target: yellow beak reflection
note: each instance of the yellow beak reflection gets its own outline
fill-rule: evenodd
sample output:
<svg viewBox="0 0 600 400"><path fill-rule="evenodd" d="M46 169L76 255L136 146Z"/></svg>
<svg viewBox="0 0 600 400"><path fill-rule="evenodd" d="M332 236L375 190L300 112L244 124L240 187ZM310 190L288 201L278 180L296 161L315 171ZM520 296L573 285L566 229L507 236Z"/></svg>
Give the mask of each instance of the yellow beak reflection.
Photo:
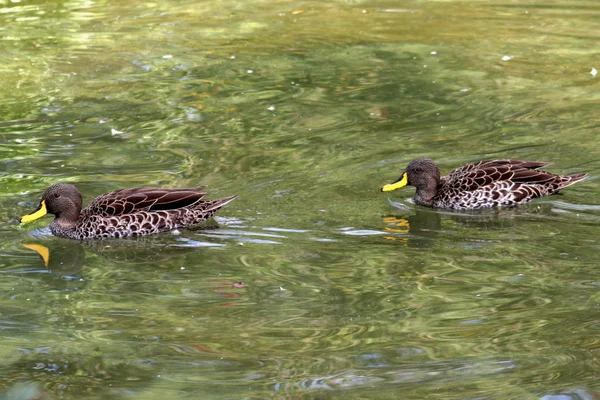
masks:
<svg viewBox="0 0 600 400"><path fill-rule="evenodd" d="M43 262L46 267L49 265L49 249L45 246L38 244L21 244L25 247L32 250L36 251L42 258Z"/></svg>
<svg viewBox="0 0 600 400"><path fill-rule="evenodd" d="M44 200L42 200L40 204L36 210L32 213L26 215L22 217L20 222L23 223L31 222L40 218L47 214L47 210L46 205Z"/></svg>
<svg viewBox="0 0 600 400"><path fill-rule="evenodd" d="M381 189L382 192L386 192L395 190L403 187L407 185L408 184L408 180L407 173L404 173L400 179L390 184L384 185Z"/></svg>

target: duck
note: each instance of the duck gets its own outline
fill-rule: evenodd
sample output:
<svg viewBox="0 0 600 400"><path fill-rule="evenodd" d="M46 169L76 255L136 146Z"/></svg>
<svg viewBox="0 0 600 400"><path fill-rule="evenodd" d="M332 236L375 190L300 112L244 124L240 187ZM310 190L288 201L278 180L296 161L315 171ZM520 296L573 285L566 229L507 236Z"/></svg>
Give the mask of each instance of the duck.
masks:
<svg viewBox="0 0 600 400"><path fill-rule="evenodd" d="M81 192L72 184L56 183L46 189L37 208L33 212L22 217L21 224L39 219L49 213L56 217L50 224L50 231L56 236L80 240L89 239L120 238L153 234L199 224L214 215L217 210L234 200L237 196L233 196L212 200L204 200L205 193L201 191L207 186L201 186L194 188L175 188L171 189L150 187L127 188L103 194L97 197L82 209L83 199Z"/></svg>
<svg viewBox="0 0 600 400"><path fill-rule="evenodd" d="M427 207L461 210L470 210L504 206L516 206L530 201L536 198L554 194L566 187L576 183L586 178L587 174L558 175L538 169L552 164L547 162L526 161L506 159L481 161L465 165L454 170L446 176L441 176L438 167L432 159L426 158L418 158L410 162L397 180L382 187L381 192L393 191L408 185L416 187L414 202L419 205Z"/></svg>

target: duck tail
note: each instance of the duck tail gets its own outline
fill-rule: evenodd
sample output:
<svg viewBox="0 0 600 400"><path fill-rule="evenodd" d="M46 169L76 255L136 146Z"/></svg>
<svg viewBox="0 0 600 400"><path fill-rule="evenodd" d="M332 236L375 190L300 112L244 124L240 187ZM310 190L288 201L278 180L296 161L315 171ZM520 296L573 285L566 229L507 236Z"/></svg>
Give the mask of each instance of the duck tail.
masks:
<svg viewBox="0 0 600 400"><path fill-rule="evenodd" d="M227 197L210 201L210 205L204 210L208 212L211 211L215 211L237 198L237 194L233 196Z"/></svg>
<svg viewBox="0 0 600 400"><path fill-rule="evenodd" d="M583 174L574 174L562 176L560 178L560 187L561 189L568 186L572 185L587 178L588 175L585 173L581 173Z"/></svg>

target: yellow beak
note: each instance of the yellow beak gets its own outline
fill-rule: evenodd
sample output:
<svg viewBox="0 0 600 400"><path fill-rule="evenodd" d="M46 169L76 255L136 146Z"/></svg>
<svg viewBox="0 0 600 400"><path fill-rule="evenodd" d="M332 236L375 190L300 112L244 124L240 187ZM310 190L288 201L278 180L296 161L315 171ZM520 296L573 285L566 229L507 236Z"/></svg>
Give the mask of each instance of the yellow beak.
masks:
<svg viewBox="0 0 600 400"><path fill-rule="evenodd" d="M20 222L23 223L31 222L40 218L47 214L47 210L46 205L44 200L42 200L40 204L36 210L32 213L26 215L22 217Z"/></svg>
<svg viewBox="0 0 600 400"><path fill-rule="evenodd" d="M384 185L381 189L382 192L386 192L395 190L403 187L407 185L408 184L408 180L407 173L403 173L402 177L395 182L388 184Z"/></svg>

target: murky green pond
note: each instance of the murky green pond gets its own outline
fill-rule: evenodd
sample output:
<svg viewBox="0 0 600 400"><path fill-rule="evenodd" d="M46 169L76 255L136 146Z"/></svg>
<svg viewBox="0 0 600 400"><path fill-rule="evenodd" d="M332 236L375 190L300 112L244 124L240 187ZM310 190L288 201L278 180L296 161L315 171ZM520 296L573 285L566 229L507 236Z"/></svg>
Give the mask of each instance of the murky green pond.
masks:
<svg viewBox="0 0 600 400"><path fill-rule="evenodd" d="M600 397L600 117L600 50L600 4L596 0L516 1L195 1L136 2L0 0L0 136L1 140L0 389L8 399L127 399L594 399ZM204 227L134 240L79 242L52 237L48 218L23 226L18 218L33 209L47 185L58 182L76 183L87 202L100 193L132 186L179 187L209 185L210 198L240 195ZM587 172L591 177L557 195L514 209L461 213L427 210L410 203L414 188L382 194L379 186L396 178L410 159L426 156L437 160L443 173L468 162L492 158L512 158L554 162L547 170L560 174ZM32 248L48 248L48 267Z"/></svg>

